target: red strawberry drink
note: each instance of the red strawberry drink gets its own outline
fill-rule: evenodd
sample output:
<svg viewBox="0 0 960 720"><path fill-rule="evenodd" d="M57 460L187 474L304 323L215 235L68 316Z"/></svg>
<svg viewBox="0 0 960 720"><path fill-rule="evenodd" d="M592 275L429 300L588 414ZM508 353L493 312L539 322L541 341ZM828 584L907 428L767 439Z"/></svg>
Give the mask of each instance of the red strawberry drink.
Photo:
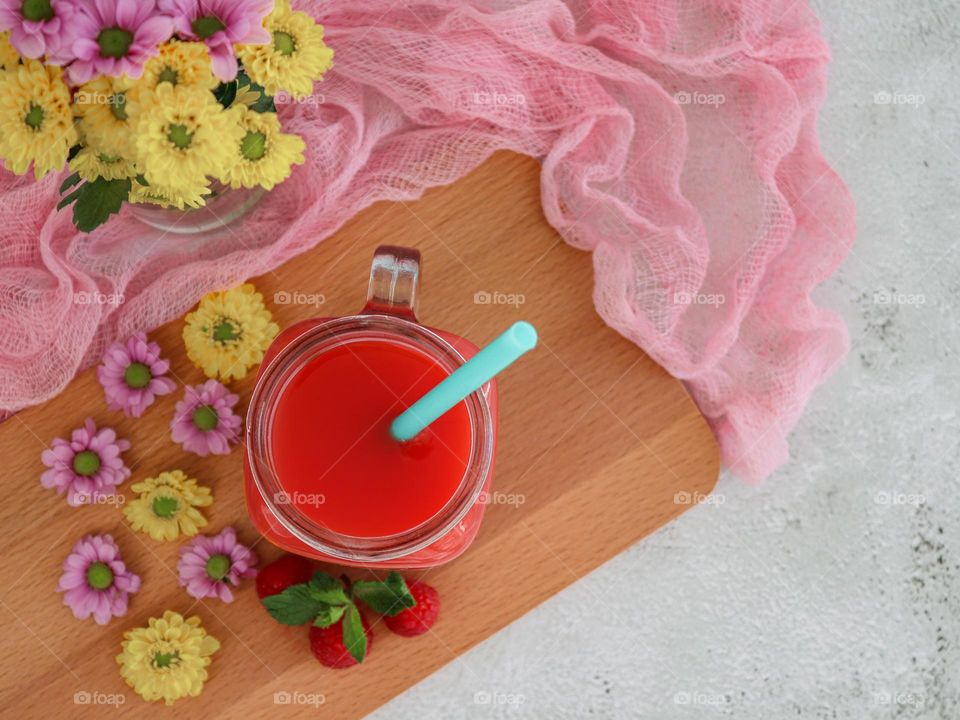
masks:
<svg viewBox="0 0 960 720"><path fill-rule="evenodd" d="M291 552L336 563L374 567L427 567L447 562L464 551L476 535L485 506L477 500L491 483L497 424L496 381L467 397L410 441L401 443L390 436L390 422L477 352L477 347L456 335L424 327L416 321L413 308L419 277L419 252L383 246L374 256L367 307L360 315L304 321L282 332L267 352L247 415L245 485L248 512L265 538Z"/></svg>

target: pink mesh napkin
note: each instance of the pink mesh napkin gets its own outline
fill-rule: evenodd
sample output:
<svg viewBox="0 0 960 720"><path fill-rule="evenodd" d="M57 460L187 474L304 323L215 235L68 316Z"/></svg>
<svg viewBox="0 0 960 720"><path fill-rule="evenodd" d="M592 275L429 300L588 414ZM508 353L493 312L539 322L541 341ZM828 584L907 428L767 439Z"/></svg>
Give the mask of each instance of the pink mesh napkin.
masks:
<svg viewBox="0 0 960 720"><path fill-rule="evenodd" d="M58 177L36 185L24 177L0 176L0 408L10 412L51 398L83 367L96 361L109 342L183 314L206 292L267 271L326 238L356 212L378 200L413 200L429 187L456 181L497 150L509 149L541 158L545 216L570 244L593 253L595 305L602 318L686 383L720 440L725 464L747 480L761 480L788 457L786 439L813 389L845 355L848 337L837 315L812 303L809 292L841 263L854 237L854 210L848 191L820 154L814 122L825 92L828 49L813 13L804 0L658 0L654 2L615 0L459 0L312 2L295 3L324 22L337 62L314 103L283 104L283 121L308 141L309 161L244 220L208 236L161 236L125 213L91 235L76 234L67 213L56 213Z"/></svg>

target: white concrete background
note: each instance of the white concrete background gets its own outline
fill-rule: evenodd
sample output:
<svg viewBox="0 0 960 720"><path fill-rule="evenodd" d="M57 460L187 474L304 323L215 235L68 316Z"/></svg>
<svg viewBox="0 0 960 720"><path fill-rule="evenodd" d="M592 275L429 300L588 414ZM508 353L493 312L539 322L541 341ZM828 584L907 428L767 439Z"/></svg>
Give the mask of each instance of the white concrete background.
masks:
<svg viewBox="0 0 960 720"><path fill-rule="evenodd" d="M694 509L374 713L375 720L500 717L561 718L832 718L960 718L960 481L960 420L960 335L957 318L960 301L960 4L941 0L815 1L834 51L829 100L819 122L824 149L857 198L860 231L853 254L818 299L844 313L854 346L848 361L816 395L792 439L792 461L758 490L722 477L717 504ZM921 104L876 103L875 92L923 95ZM884 291L903 302L876 302Z"/></svg>

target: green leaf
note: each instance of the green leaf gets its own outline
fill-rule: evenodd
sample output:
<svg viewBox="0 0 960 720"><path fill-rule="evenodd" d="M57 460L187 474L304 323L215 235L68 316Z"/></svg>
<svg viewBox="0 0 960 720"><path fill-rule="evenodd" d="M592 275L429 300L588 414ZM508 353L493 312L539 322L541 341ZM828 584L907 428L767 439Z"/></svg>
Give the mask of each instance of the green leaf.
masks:
<svg viewBox="0 0 960 720"><path fill-rule="evenodd" d="M65 197L61 199L57 206L57 210L61 210L78 198L82 190L82 187L75 190L71 193Z"/></svg>
<svg viewBox="0 0 960 720"><path fill-rule="evenodd" d="M217 100L224 108L228 108L234 101L237 95L238 86L238 82L235 80L227 83L221 83L214 91L214 95Z"/></svg>
<svg viewBox="0 0 960 720"><path fill-rule="evenodd" d="M326 573L318 571L313 576L309 582L312 597L318 601L331 605L345 605L351 602L343 587L341 581Z"/></svg>
<svg viewBox="0 0 960 720"><path fill-rule="evenodd" d="M323 628L329 627L339 621L347 609L347 605L329 605L321 609L314 620L313 625Z"/></svg>
<svg viewBox="0 0 960 720"><path fill-rule="evenodd" d="M259 99L251 106L251 110L259 113L272 112L276 112L276 107L273 98L267 94L264 87L252 81L242 68L238 73L237 82L239 87L248 87L251 91L259 93Z"/></svg>
<svg viewBox="0 0 960 720"><path fill-rule="evenodd" d="M408 588L406 582L400 574L392 571L384 581L358 581L353 584L352 591L353 596L362 601L379 614L391 616L397 615L404 610L415 606L416 602Z"/></svg>
<svg viewBox="0 0 960 720"><path fill-rule="evenodd" d="M355 604L351 603L347 608L343 623L342 637L344 645L348 651L358 663L363 663L367 649L367 638L364 630L360 613Z"/></svg>
<svg viewBox="0 0 960 720"><path fill-rule="evenodd" d="M269 614L276 620L282 624L289 625L302 625L312 621L324 608L324 604L315 599L308 583L292 585L279 594L266 597L262 601Z"/></svg>
<svg viewBox="0 0 960 720"><path fill-rule="evenodd" d="M90 232L101 225L113 214L118 213L123 204L128 198L132 182L128 179L106 180L101 177L94 181L85 183L81 188L74 207L73 217L75 226L82 232Z"/></svg>
<svg viewBox="0 0 960 720"><path fill-rule="evenodd" d="M59 191L61 195L67 191L67 190L81 182L80 174L76 173L73 173L66 178L62 184Z"/></svg>
<svg viewBox="0 0 960 720"><path fill-rule="evenodd" d="M347 606L352 604L340 581L327 573L316 572L309 582L292 585L279 594L264 598L263 603L270 615L280 623L288 625L300 625L311 622L320 627L326 627L336 622L342 617Z"/></svg>

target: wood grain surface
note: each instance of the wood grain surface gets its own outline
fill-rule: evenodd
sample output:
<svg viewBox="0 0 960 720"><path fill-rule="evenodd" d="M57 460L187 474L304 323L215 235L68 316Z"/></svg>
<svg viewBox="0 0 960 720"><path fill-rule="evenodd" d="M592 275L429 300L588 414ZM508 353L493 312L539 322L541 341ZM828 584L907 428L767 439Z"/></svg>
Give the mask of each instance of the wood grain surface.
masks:
<svg viewBox="0 0 960 720"><path fill-rule="evenodd" d="M500 153L456 185L432 190L417 202L375 204L313 250L255 281L282 326L310 316L352 314L363 306L370 256L379 243L403 244L421 249L424 263L419 315L422 322L458 333L482 346L516 319L529 319L539 328L542 345L500 379L501 425L494 491L508 501L490 506L477 541L458 561L421 574L442 593L442 614L433 632L416 639L400 639L377 622L371 655L363 666L339 672L320 667L309 652L305 628L280 627L266 616L249 581L231 605L215 600L196 602L178 586L175 567L179 542L159 543L132 531L116 506L69 508L64 499L40 487L41 453L54 437L67 435L89 415L133 441L126 459L135 481L178 467L214 489L208 533L232 524L266 563L280 553L257 536L244 512L240 447L225 457L200 458L183 452L169 438L168 424L181 391L161 399L138 421L107 410L93 369L80 374L60 397L0 423L0 447L6 491L0 510L5 546L0 572L0 599L4 660L0 665L1 716L10 718L169 717L244 718L307 717L355 718L365 715L692 506L676 493L709 493L718 475L718 455L712 435L685 390L636 347L603 324L592 307L592 258L566 245L544 219L539 204L539 164L528 158ZM179 701L172 709L142 701L120 678L115 660L123 631L167 610L199 615L208 631L222 642L203 695ZM127 615L103 626L74 619L55 590L62 563L76 539L90 532L111 532L143 584ZM182 322L176 321L154 332L181 383L199 383L203 376L185 357L180 336ZM323 295L323 306L273 303L278 292ZM517 303L475 303L475 293L514 295ZM245 409L253 377L233 384ZM489 690L477 676L477 688L461 689L464 704L474 702L474 693Z"/></svg>

